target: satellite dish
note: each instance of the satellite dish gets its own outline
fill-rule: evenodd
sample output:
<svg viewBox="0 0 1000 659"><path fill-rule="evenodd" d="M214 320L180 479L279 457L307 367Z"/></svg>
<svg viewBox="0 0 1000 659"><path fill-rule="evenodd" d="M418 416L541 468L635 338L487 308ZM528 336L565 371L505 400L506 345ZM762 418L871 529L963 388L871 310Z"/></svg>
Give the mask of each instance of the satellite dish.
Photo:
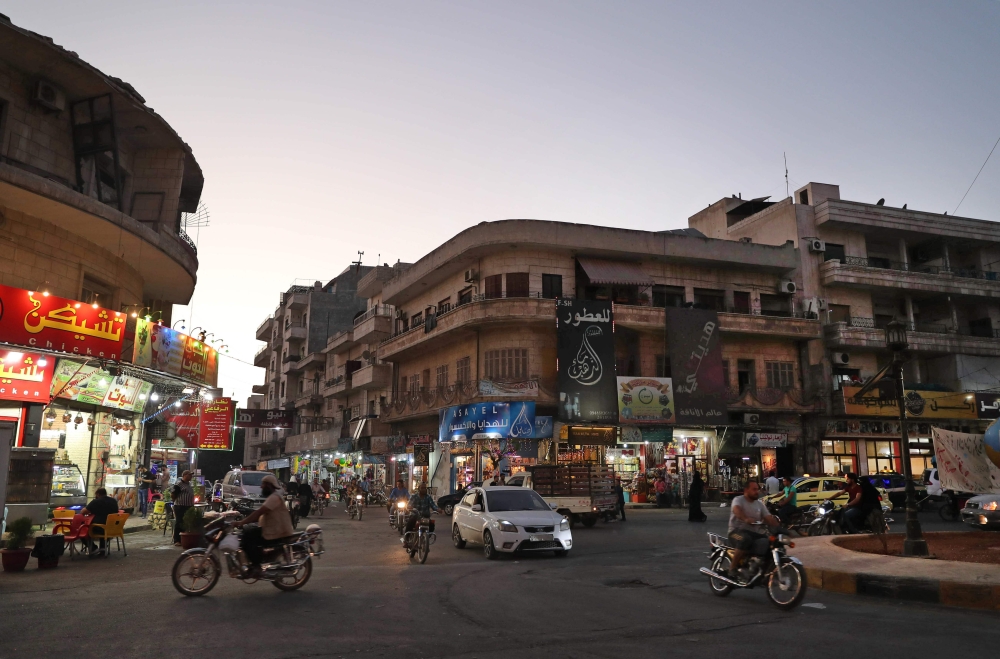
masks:
<svg viewBox="0 0 1000 659"><path fill-rule="evenodd" d="M367 360L371 360L371 355L370 351L366 350L362 353L362 355L363 359Z"/></svg>
<svg viewBox="0 0 1000 659"><path fill-rule="evenodd" d="M885 202L885 200L884 198L880 198L876 204L878 206L883 206Z"/></svg>

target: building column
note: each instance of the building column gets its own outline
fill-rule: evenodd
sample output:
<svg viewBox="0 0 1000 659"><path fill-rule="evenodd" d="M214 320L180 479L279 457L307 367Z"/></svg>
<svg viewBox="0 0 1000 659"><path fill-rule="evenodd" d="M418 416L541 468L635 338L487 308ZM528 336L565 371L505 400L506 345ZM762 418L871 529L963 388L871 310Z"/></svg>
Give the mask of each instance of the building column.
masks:
<svg viewBox="0 0 1000 659"><path fill-rule="evenodd" d="M909 323L908 331L915 331L915 318L913 300L911 295L904 295L905 309L908 325Z"/></svg>
<svg viewBox="0 0 1000 659"><path fill-rule="evenodd" d="M685 290L684 294L685 298L685 303L694 303L694 285L685 285Z"/></svg>
<svg viewBox="0 0 1000 659"><path fill-rule="evenodd" d="M951 272L950 256L950 252L949 247L947 242L942 242L942 252L944 268L947 271Z"/></svg>
<svg viewBox="0 0 1000 659"><path fill-rule="evenodd" d="M958 324L957 308L951 296L948 296L948 305L950 310L952 325L951 331L957 333L959 325Z"/></svg>
<svg viewBox="0 0 1000 659"><path fill-rule="evenodd" d="M903 265L904 269L908 270L909 261L908 254L907 243L905 238L899 238L899 253L900 261Z"/></svg>

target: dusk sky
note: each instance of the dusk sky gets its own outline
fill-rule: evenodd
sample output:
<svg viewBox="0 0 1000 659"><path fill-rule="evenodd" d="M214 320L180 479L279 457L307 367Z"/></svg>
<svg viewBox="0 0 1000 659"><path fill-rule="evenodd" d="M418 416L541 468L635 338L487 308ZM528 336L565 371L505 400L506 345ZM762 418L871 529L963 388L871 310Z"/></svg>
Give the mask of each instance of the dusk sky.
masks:
<svg viewBox="0 0 1000 659"><path fill-rule="evenodd" d="M688 216L726 195L785 197L784 152L792 190L809 181L839 184L844 198L952 214L1000 134L1000 2L679 3L612 2L103 2L8 0L1 10L17 25L48 36L101 70L131 83L191 146L205 174L204 200L212 223L197 235L200 265L193 307L176 307L174 314L227 340L233 356L250 363L261 345L253 335L290 284L332 279L364 250L363 263L414 261L461 230L483 221L529 218L653 230L685 227ZM958 214L995 221L1000 207L1000 153L995 153ZM223 359L220 385L242 401L263 378L263 369Z"/></svg>

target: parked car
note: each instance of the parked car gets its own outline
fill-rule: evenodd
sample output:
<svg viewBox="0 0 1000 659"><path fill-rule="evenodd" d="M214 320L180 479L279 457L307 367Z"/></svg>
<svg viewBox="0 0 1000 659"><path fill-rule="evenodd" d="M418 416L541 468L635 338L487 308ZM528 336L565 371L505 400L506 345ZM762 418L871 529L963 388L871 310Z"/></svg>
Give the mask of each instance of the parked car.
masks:
<svg viewBox="0 0 1000 659"><path fill-rule="evenodd" d="M925 469L922 479L928 496L938 497L943 495L943 489L939 477L938 468Z"/></svg>
<svg viewBox="0 0 1000 659"><path fill-rule="evenodd" d="M884 473L872 474L860 477L866 478L877 488L883 489L888 493L888 497L893 509L898 509L905 508L905 501L906 497L905 490L905 478L902 474L883 472ZM915 479L915 484L917 499L920 500L927 496L927 488L923 483L923 479Z"/></svg>
<svg viewBox="0 0 1000 659"><path fill-rule="evenodd" d="M792 485L796 490L796 501L799 508L816 505L827 499L832 498L838 505L844 505L849 501L845 490L846 478L827 476L819 477L800 477L793 481ZM887 512L890 506L888 492L883 488L877 485L882 502L883 511ZM784 495L780 492L761 498L766 503L777 503Z"/></svg>
<svg viewBox="0 0 1000 659"><path fill-rule="evenodd" d="M436 503L445 515L451 516L455 506L465 495L469 489L463 489L452 493L440 496ZM479 487L483 485L482 481L471 482L470 487Z"/></svg>
<svg viewBox="0 0 1000 659"><path fill-rule="evenodd" d="M994 494L986 494L970 497L960 512L962 521L972 526L983 529L1000 529L1000 495Z"/></svg>
<svg viewBox="0 0 1000 659"><path fill-rule="evenodd" d="M272 473L265 471L246 471L237 469L227 473L220 483L221 489L221 500L225 505L236 499L247 499L253 508L257 508L263 501L260 485L264 477Z"/></svg>
<svg viewBox="0 0 1000 659"><path fill-rule="evenodd" d="M521 487L494 486L486 489L479 487L470 489L455 507L452 518L452 537L455 547L461 549L469 542L483 545L485 558L496 559L500 553L552 551L558 556L566 556L573 545L569 519L551 509L550 505L535 491Z"/></svg>

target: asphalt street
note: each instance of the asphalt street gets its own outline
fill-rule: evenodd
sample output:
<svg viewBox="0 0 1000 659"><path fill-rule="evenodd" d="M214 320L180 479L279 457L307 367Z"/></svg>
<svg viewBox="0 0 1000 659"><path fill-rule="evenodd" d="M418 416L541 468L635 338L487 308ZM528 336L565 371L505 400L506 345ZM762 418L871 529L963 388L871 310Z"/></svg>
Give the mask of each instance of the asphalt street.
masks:
<svg viewBox="0 0 1000 659"><path fill-rule="evenodd" d="M0 658L58 656L150 659L188 655L264 659L361 656L487 658L532 657L762 657L766 656L837 657L874 653L882 659L940 654L967 657L991 657L1000 642L1000 615L810 591L803 606L789 613L777 610L761 590L735 592L725 599L713 596L698 567L705 564L706 531L724 532L728 510L708 505L709 523L693 524L678 510L628 510L628 521L574 529L575 548L565 559L546 555L509 557L487 562L478 547L453 548L444 517L438 517L439 538L424 565L409 560L381 509L369 508L363 521L353 521L335 507L316 521L324 528L327 554L317 561L311 581L300 591L285 594L267 583L245 584L224 576L209 596L184 599L173 589L168 572L179 552L156 531L128 535L129 557L69 561L66 556L58 569L39 573L32 565L24 574L0 574ZM926 515L929 530L960 529Z"/></svg>

